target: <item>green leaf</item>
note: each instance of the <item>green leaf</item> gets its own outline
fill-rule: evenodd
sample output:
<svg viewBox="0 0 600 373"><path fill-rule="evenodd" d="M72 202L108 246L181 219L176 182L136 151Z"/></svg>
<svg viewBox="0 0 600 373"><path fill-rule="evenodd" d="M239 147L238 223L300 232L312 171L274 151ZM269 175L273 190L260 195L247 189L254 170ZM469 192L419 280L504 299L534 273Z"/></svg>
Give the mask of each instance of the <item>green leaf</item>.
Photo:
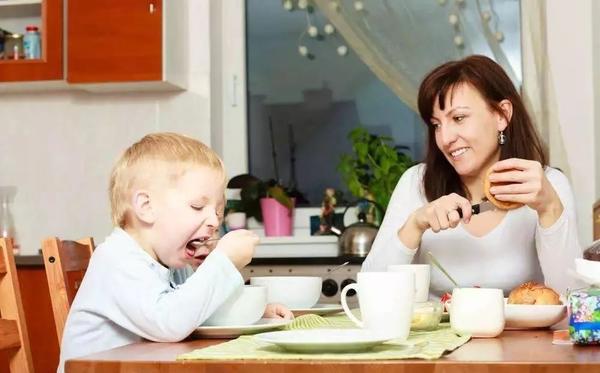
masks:
<svg viewBox="0 0 600 373"><path fill-rule="evenodd" d="M293 208L293 202L291 198L286 193L283 188L278 185L277 185L270 187L267 191L267 197L271 197L275 199L280 203L288 208L288 210L294 209Z"/></svg>
<svg viewBox="0 0 600 373"><path fill-rule="evenodd" d="M394 148L393 139L387 136L380 136L369 134L365 128L358 126L349 133L348 137L352 143L353 155L344 154L340 157L340 161L337 168L351 193L357 197L363 197L370 193L378 204L386 209L392 193L401 175L413 164L412 159Z"/></svg>

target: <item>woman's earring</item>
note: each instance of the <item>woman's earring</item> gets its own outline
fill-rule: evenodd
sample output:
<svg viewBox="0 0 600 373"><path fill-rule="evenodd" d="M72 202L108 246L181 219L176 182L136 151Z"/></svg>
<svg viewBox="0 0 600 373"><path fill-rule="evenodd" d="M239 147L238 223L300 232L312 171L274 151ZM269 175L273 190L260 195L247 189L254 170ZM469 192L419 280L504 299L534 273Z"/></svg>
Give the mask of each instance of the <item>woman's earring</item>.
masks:
<svg viewBox="0 0 600 373"><path fill-rule="evenodd" d="M499 131L498 138L498 144L500 145L504 145L506 142L506 136L505 136L503 131Z"/></svg>

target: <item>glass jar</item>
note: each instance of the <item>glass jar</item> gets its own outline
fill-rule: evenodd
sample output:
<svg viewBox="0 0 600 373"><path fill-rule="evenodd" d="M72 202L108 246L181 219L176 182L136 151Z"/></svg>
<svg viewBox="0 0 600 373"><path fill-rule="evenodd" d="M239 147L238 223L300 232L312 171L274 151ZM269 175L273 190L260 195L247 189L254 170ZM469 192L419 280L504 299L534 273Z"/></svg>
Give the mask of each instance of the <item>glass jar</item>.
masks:
<svg viewBox="0 0 600 373"><path fill-rule="evenodd" d="M33 25L28 25L26 28L26 32L23 38L23 45L24 55L25 59L41 59L41 43L39 30L37 26Z"/></svg>
<svg viewBox="0 0 600 373"><path fill-rule="evenodd" d="M18 60L24 58L23 43L23 34L12 33L14 34L6 34L5 36L4 53L5 59L9 59Z"/></svg>

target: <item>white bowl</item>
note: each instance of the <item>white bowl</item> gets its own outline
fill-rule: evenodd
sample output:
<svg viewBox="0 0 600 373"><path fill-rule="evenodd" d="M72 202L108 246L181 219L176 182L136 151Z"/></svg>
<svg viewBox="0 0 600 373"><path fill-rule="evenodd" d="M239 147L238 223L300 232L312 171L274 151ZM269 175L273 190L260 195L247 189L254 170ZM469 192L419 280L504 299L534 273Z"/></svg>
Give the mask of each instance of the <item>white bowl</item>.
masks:
<svg viewBox="0 0 600 373"><path fill-rule="evenodd" d="M580 258L575 258L575 268L577 273L583 276L588 279L592 280L596 284L600 283L600 261L593 261Z"/></svg>
<svg viewBox="0 0 600 373"><path fill-rule="evenodd" d="M322 277L294 276L269 276L267 277L251 277L249 282L253 285L267 286L267 297L268 303L279 303L284 305L291 309L304 309L313 307L317 302L320 296L322 287Z"/></svg>
<svg viewBox="0 0 600 373"><path fill-rule="evenodd" d="M541 328L552 326L562 320L567 315L567 309L566 305L538 305L516 304L505 304L505 329L518 329Z"/></svg>
<svg viewBox="0 0 600 373"><path fill-rule="evenodd" d="M251 325L257 322L263 316L267 303L267 288L263 286L246 285L241 287L220 306L203 324L203 326L242 326Z"/></svg>

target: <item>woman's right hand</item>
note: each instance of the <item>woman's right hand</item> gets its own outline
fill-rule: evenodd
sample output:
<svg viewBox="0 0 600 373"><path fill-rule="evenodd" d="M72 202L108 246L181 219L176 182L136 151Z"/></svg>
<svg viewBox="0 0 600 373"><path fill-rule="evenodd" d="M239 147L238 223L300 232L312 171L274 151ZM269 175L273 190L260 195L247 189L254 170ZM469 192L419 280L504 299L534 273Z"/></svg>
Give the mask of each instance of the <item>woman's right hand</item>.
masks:
<svg viewBox="0 0 600 373"><path fill-rule="evenodd" d="M455 193L441 197L418 209L411 215L413 222L420 231L424 232L428 229L430 229L437 233L437 232L451 228L455 228L459 224L461 220L458 210L462 210L462 220L468 224L472 214L470 201L465 198Z"/></svg>
<svg viewBox="0 0 600 373"><path fill-rule="evenodd" d="M413 212L409 217L407 221L398 232L398 237L404 244L407 247L416 249L419 245L423 234L428 228L436 233L444 229L454 228L460 223L461 219L458 212L459 208L462 212L462 219L465 223L469 222L472 215L471 204L467 199L455 193L441 197L421 207Z"/></svg>

